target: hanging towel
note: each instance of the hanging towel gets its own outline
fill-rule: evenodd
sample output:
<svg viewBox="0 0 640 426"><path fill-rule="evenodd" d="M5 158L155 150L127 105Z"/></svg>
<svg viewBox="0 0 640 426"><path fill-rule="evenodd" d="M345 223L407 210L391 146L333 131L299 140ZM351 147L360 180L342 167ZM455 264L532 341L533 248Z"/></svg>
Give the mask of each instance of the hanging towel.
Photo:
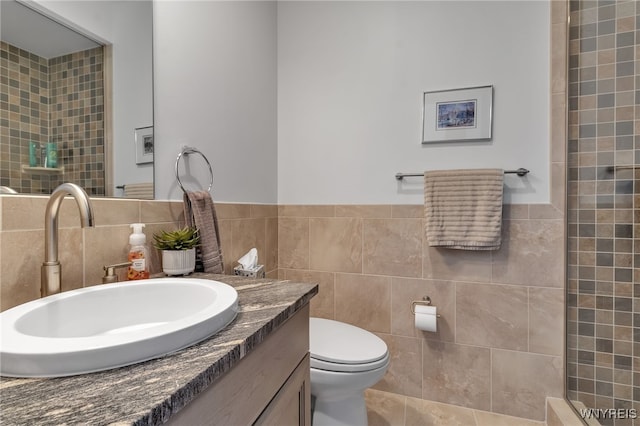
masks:
<svg viewBox="0 0 640 426"><path fill-rule="evenodd" d="M501 239L502 206L504 173L503 169L468 169L466 170L451 170L429 171L424 173L425 184L424 188L426 236L429 246L468 250L496 250L500 248Z"/></svg>
<svg viewBox="0 0 640 426"><path fill-rule="evenodd" d="M124 184L124 198L152 199L154 190L152 181L147 183Z"/></svg>
<svg viewBox="0 0 640 426"><path fill-rule="evenodd" d="M196 253L196 270L200 270L210 273L217 273L222 274L224 270L223 265L222 249L221 248L217 216L212 198L207 191L196 191L194 192L186 191L184 195L184 207L185 221L187 226L198 228L200 235L200 244L197 248ZM202 266L202 270L198 267L200 262Z"/></svg>

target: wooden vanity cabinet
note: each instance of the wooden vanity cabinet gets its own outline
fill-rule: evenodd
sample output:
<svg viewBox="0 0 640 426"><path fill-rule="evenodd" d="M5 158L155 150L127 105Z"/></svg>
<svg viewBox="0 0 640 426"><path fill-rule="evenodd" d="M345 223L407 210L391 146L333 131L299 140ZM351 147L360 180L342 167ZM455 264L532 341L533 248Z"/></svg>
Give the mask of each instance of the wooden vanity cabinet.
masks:
<svg viewBox="0 0 640 426"><path fill-rule="evenodd" d="M169 419L168 424L178 426L209 425L232 426L254 425L293 426L310 426L311 420L309 349L309 307L306 305L268 337L235 366L206 389L190 403Z"/></svg>

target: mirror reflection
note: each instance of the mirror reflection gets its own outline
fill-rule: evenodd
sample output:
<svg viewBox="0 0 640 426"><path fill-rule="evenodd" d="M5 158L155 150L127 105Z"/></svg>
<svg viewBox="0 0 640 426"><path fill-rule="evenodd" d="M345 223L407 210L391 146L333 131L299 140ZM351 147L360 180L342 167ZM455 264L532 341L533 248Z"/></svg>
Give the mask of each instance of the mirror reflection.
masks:
<svg viewBox="0 0 640 426"><path fill-rule="evenodd" d="M73 182L83 187L89 195L137 198L153 198L152 39L152 1L97 1L93 2L1 0L0 8L0 185L25 194L48 194L62 182Z"/></svg>

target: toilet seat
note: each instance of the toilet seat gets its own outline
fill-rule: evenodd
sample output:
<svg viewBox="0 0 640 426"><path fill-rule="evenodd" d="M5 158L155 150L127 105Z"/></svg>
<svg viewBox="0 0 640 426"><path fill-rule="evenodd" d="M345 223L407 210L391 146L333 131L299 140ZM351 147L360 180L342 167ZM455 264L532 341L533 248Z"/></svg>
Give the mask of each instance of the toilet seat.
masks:
<svg viewBox="0 0 640 426"><path fill-rule="evenodd" d="M361 372L374 370L388 365L389 357L387 347L383 340L372 333L346 323L325 319L311 317L310 322L310 346L311 368L337 372Z"/></svg>

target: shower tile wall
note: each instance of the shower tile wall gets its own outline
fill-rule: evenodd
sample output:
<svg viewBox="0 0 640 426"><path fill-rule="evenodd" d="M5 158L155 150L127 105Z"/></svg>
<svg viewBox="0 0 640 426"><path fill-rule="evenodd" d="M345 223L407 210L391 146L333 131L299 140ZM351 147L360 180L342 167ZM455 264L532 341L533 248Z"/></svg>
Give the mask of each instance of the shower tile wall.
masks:
<svg viewBox="0 0 640 426"><path fill-rule="evenodd" d="M0 185L9 186L21 193L47 193L64 181L72 181L80 185L91 195L104 195L103 79L103 57L102 48L91 49L48 60L0 41ZM21 167L29 164L29 141L35 141L42 145L47 142L56 142L58 150L58 167L64 168L64 174L28 172L23 172Z"/></svg>
<svg viewBox="0 0 640 426"><path fill-rule="evenodd" d="M569 399L597 409L640 409L640 302L640 244L638 240L640 191L638 165L640 161L640 68L636 65L639 55L640 7L636 1L570 1L568 209L569 254L568 259L567 359L568 363L567 395ZM600 419L601 423L607 425L633 424L631 419Z"/></svg>

